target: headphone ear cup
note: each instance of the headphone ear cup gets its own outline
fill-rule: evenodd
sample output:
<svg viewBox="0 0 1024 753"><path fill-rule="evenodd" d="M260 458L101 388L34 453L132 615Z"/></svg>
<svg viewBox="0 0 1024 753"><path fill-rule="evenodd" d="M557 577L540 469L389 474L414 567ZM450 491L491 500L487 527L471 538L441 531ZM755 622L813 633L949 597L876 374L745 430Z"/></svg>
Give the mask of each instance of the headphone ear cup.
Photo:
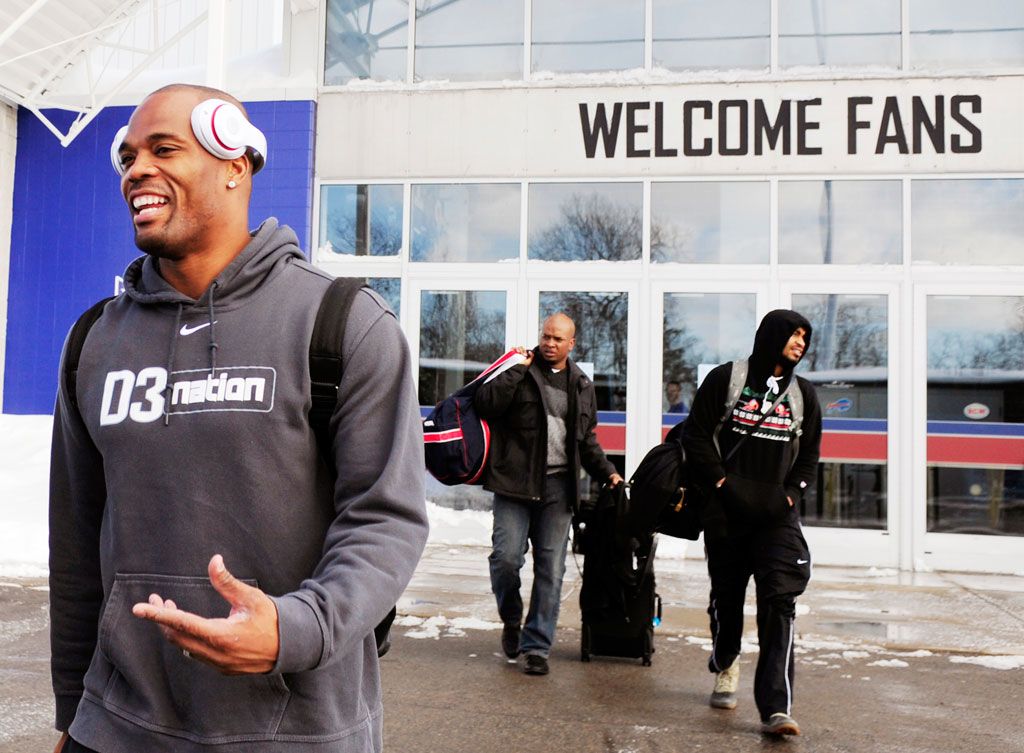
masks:
<svg viewBox="0 0 1024 753"><path fill-rule="evenodd" d="M267 146L264 134L249 122L238 107L231 103L220 99L208 99L196 105L193 109L191 116L192 129L198 141L206 150L217 158L227 160L239 157L246 153L247 149L252 151L253 174L264 166Z"/></svg>
<svg viewBox="0 0 1024 753"><path fill-rule="evenodd" d="M123 176L126 171L121 162L119 152L120 148L123 143L128 131L128 126L126 125L118 129L111 144L110 151L110 157L112 166L119 176Z"/></svg>

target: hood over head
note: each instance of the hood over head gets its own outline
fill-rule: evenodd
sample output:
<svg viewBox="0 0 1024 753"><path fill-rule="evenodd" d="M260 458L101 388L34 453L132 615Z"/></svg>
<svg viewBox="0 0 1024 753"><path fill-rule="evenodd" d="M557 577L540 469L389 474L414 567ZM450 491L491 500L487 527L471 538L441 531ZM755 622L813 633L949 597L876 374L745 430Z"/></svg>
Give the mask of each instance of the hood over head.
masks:
<svg viewBox="0 0 1024 753"><path fill-rule="evenodd" d="M783 351L793 333L800 327L806 331L804 355L809 350L811 343L812 327L808 319L796 311L785 309L777 309L766 314L762 320L755 335L753 350L749 360L750 378L759 385L774 373L775 365L781 365L784 370L779 382L788 381L796 364L783 357Z"/></svg>

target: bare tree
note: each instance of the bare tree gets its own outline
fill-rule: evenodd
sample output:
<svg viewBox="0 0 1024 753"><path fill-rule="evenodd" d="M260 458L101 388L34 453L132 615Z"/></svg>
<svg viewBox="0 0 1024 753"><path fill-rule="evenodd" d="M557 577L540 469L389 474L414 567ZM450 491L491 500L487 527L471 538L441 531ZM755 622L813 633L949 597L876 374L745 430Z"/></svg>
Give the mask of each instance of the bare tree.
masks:
<svg viewBox="0 0 1024 753"><path fill-rule="evenodd" d="M619 261L640 258L642 239L642 210L616 204L604 196L593 194L573 194L561 207L562 216L559 222L543 230L530 240L530 256L535 259L557 261L596 260Z"/></svg>

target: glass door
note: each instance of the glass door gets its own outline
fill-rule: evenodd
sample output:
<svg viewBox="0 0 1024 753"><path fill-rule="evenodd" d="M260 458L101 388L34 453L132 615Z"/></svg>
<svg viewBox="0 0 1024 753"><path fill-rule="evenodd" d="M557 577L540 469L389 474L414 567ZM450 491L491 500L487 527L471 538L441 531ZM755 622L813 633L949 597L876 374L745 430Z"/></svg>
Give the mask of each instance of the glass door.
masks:
<svg viewBox="0 0 1024 753"><path fill-rule="evenodd" d="M890 535L900 519L890 502L897 477L892 470L900 465L895 452L889 452L899 434L899 422L891 408L896 396L895 359L896 348L897 292L896 286L837 282L792 284L783 293L784 305L802 313L814 326L811 346L796 372L814 384L822 414L822 441L816 483L802 503L801 520L820 563L894 566L898 561L898 537Z"/></svg>
<svg viewBox="0 0 1024 753"><path fill-rule="evenodd" d="M408 311L409 340L413 348L413 364L422 416L426 416L436 403L471 380L506 351L512 341L512 325L516 312L515 283L478 280L448 280L440 278L411 281ZM427 499L435 504L454 509L490 509L491 495L474 486L444 487L427 473Z"/></svg>
<svg viewBox="0 0 1024 753"><path fill-rule="evenodd" d="M926 438L919 456L919 499L923 498L923 560L935 568L1017 571L1024 551L1024 298L1019 287L944 288L934 285L921 288L918 299L924 331L919 338L920 383L925 383L918 409L923 416Z"/></svg>

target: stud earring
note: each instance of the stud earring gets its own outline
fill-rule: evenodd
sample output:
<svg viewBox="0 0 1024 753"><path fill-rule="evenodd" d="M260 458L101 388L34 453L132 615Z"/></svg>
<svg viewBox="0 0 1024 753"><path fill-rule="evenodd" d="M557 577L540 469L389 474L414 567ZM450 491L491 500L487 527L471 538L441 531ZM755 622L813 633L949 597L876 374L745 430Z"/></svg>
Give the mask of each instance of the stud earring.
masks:
<svg viewBox="0 0 1024 753"><path fill-rule="evenodd" d="M237 184L234 180L230 180L227 184L227 188L231 189L236 188Z"/></svg>

